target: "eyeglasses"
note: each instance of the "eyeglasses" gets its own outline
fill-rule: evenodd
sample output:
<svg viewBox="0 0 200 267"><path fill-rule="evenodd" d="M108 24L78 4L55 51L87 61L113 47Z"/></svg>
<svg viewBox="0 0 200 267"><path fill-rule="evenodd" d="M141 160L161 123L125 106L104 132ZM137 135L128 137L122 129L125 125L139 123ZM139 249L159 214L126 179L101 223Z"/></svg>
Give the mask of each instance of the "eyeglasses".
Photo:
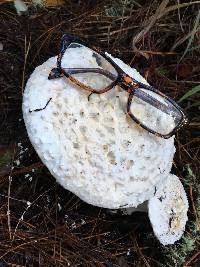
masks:
<svg viewBox="0 0 200 267"><path fill-rule="evenodd" d="M65 77L80 88L96 94L101 94L113 89L114 86L118 85L129 94L127 102L127 113L134 122L149 132L163 138L169 138L187 122L187 119L183 111L172 99L153 87L137 81L124 72L119 65L117 65L110 55L106 52L104 52L95 47L90 47L86 42L75 36L66 34L62 36L61 49L57 59L57 67L52 69L48 78L51 79ZM93 68L89 68L92 64Z"/></svg>

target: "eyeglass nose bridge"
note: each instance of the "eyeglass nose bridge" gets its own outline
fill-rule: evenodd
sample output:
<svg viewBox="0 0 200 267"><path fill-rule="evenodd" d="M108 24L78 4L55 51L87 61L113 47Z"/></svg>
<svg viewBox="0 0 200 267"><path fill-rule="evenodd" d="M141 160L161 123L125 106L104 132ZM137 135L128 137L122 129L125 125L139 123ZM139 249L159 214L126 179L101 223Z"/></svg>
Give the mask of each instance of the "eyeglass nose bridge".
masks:
<svg viewBox="0 0 200 267"><path fill-rule="evenodd" d="M135 88L138 88L139 86L139 84L132 78L128 75L124 75L122 76L121 76L118 82L119 86L121 86L123 89L124 90L129 93L133 92Z"/></svg>

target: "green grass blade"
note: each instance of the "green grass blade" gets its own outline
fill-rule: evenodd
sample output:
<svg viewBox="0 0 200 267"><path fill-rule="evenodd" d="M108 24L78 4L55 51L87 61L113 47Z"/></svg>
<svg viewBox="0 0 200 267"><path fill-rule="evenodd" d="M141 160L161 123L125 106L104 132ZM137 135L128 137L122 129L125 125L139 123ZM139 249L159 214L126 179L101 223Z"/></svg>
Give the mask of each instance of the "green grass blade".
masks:
<svg viewBox="0 0 200 267"><path fill-rule="evenodd" d="M200 93L200 85L198 85L194 87L181 97L178 101L178 103L179 103L186 99L194 94L198 93L199 91Z"/></svg>
<svg viewBox="0 0 200 267"><path fill-rule="evenodd" d="M180 64L181 61L187 53L194 39L196 32L197 32L200 20L200 10L199 10L195 20L194 27L191 33L191 37L190 38L187 46L182 56L179 61Z"/></svg>

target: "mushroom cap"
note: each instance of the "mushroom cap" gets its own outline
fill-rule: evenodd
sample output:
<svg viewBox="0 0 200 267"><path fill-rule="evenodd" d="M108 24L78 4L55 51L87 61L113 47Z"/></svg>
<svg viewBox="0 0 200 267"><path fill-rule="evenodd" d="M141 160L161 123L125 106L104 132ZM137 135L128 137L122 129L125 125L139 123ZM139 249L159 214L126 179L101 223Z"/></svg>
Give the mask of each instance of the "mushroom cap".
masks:
<svg viewBox="0 0 200 267"><path fill-rule="evenodd" d="M174 137L167 139L160 138L147 132L131 120L126 111L127 100L128 94L117 86L110 91L100 95L92 94L88 100L89 93L81 89L64 78L48 80L48 76L52 68L56 66L56 57L53 57L35 69L27 82L23 97L23 114L25 123L30 140L39 156L51 173L63 187L69 190L88 203L98 206L113 209L125 207L135 207L154 196L155 189L160 187L170 172L174 153ZM63 62L69 65L77 63L84 67L99 67L96 60L89 51L85 51L84 56L73 52L68 59L64 57ZM140 82L147 83L139 73L118 59L112 59L128 74ZM45 108L37 112L32 110ZM99 77L97 83L102 82Z"/></svg>
<svg viewBox="0 0 200 267"><path fill-rule="evenodd" d="M187 221L188 202L187 197L182 184L177 176L170 174L167 178L163 188L160 188L156 193L154 197L149 200L148 205L148 211L150 220L155 234L159 241L164 245L174 244L174 242L180 239L185 229L185 225Z"/></svg>

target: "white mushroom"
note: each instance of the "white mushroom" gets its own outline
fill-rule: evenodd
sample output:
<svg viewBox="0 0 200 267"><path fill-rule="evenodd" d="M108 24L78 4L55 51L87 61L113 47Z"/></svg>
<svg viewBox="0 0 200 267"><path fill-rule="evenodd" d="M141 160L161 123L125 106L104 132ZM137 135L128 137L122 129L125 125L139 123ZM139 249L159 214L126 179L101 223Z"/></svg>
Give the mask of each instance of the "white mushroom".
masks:
<svg viewBox="0 0 200 267"><path fill-rule="evenodd" d="M98 206L113 209L136 207L143 202L152 198L162 185L169 175L175 150L173 137L169 139L163 139L149 133L134 123L126 113L127 93L117 86L110 91L100 95L92 94L88 100L88 92L79 88L64 78L48 80L48 76L52 68L56 66L56 58L51 58L35 69L28 81L25 90L23 100L23 115L29 137L35 149L43 162L61 185L75 194L88 203ZM66 66L77 67L98 67L98 62L92 55L91 51L86 49L83 53L69 51L64 57L63 62ZM145 79L135 70L131 68L118 59L112 59L127 73L138 81L146 83ZM97 86L102 86L103 79L99 76L89 81ZM135 112L142 111L140 104L135 107ZM163 114L155 111L155 116L159 117ZM146 115L144 111L144 120Z"/></svg>
<svg viewBox="0 0 200 267"><path fill-rule="evenodd" d="M155 234L159 240L163 245L174 244L175 241L179 240L183 233L185 229L185 225L187 221L188 202L186 194L184 190L183 186L180 181L175 175L169 175L163 188L160 188L156 193L154 197L150 199L148 203L149 213L149 217Z"/></svg>

